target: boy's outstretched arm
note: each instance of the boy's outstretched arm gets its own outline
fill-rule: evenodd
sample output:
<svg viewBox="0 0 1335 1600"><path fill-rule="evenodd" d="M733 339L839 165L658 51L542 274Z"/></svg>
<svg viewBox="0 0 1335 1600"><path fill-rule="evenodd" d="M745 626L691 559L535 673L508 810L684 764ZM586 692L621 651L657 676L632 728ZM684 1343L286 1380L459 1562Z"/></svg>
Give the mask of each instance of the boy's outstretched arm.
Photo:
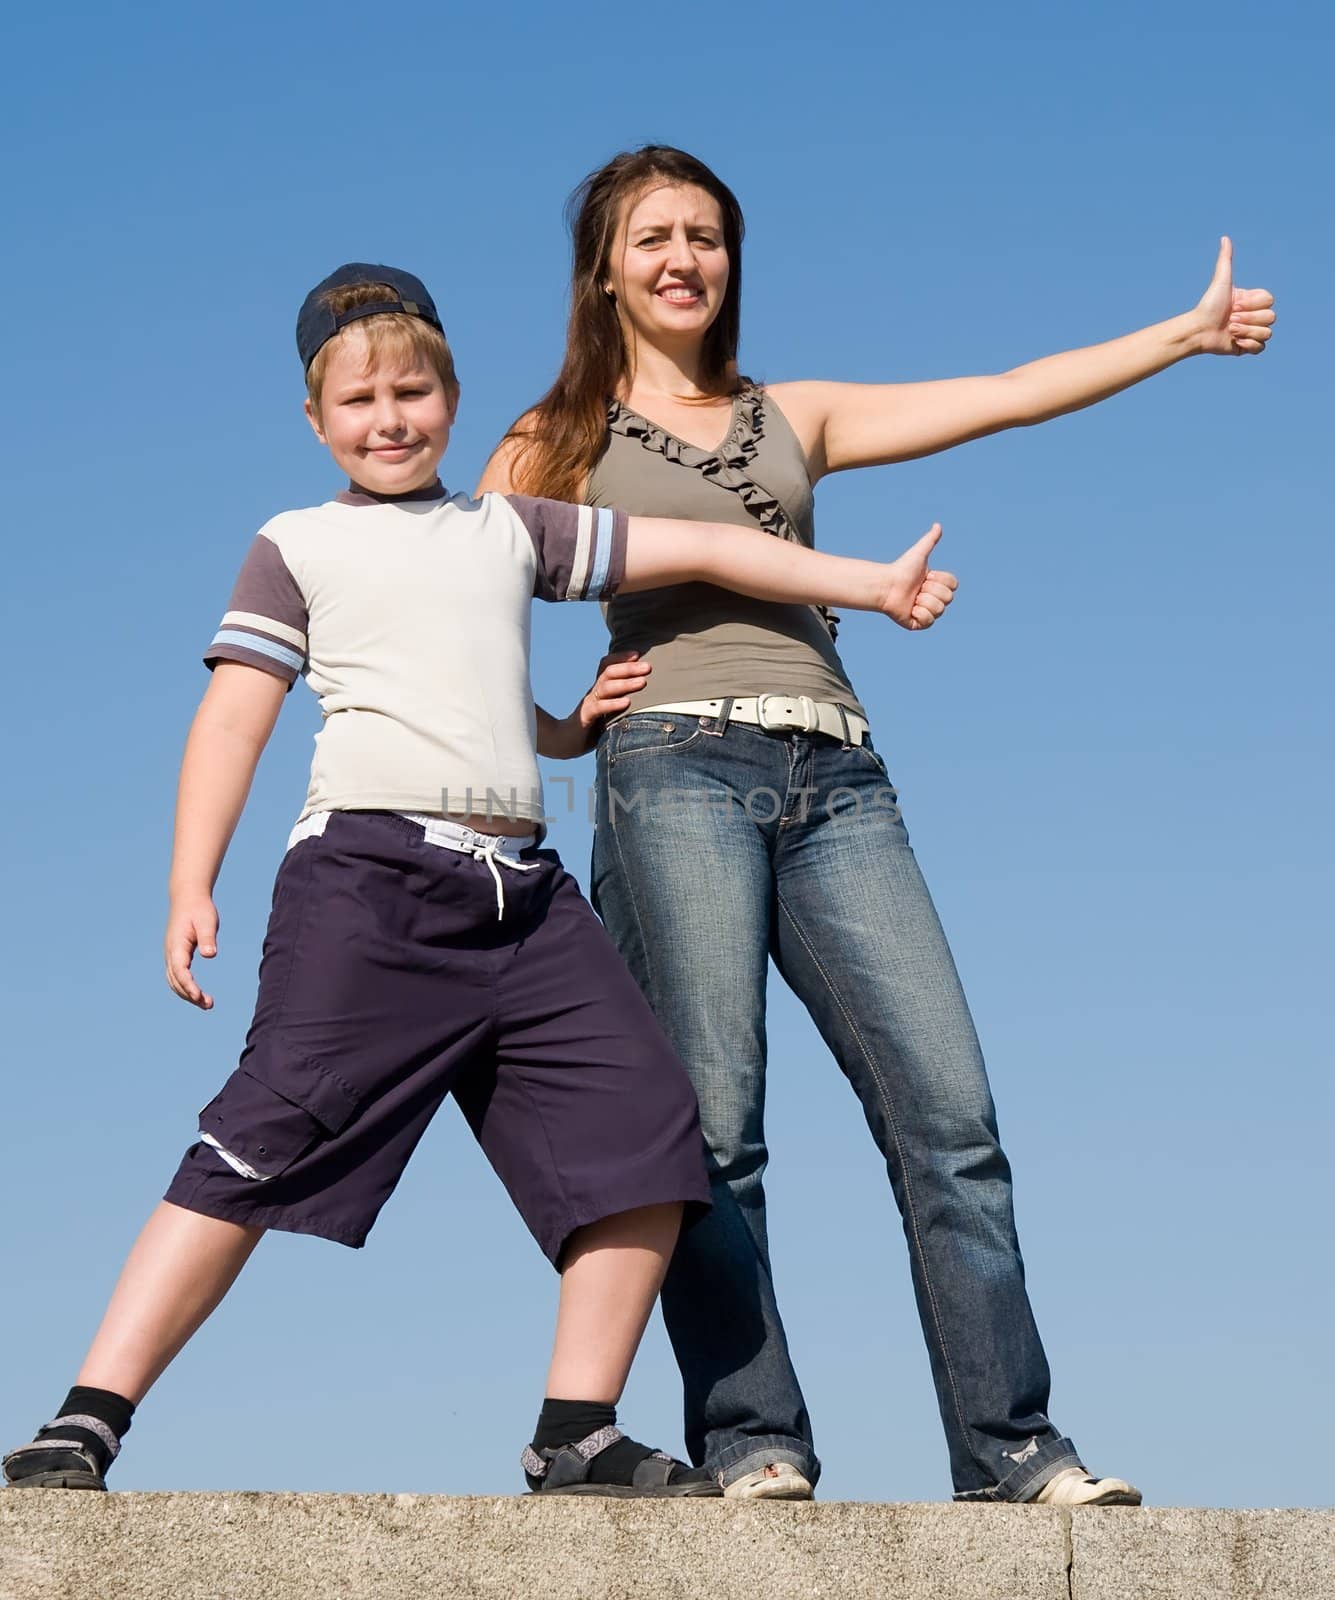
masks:
<svg viewBox="0 0 1335 1600"><path fill-rule="evenodd" d="M765 600L879 611L912 631L927 628L942 615L958 587L954 574L930 568L929 556L943 533L938 523L893 563L882 563L840 557L815 551L765 532L734 526L631 516L628 521L625 574L619 588L624 593L699 580Z"/></svg>
<svg viewBox="0 0 1335 1600"><path fill-rule="evenodd" d="M239 662L219 661L188 734L179 780L173 852L169 881L170 907L164 949L167 981L177 995L202 1009L212 1009L213 998L201 990L190 970L196 947L205 958L215 955L218 918L211 891L247 797L258 761L272 731L288 687L285 680Z"/></svg>
<svg viewBox="0 0 1335 1600"><path fill-rule="evenodd" d="M934 381L887 384L804 382L773 384L772 391L803 444L812 480L831 472L922 457L1012 427L1032 425L1092 405L1196 354L1251 355L1263 352L1275 322L1274 297L1264 289L1234 288L1232 277L1232 244L1224 237L1208 289L1192 311L1110 341L1033 361L1001 374Z"/></svg>

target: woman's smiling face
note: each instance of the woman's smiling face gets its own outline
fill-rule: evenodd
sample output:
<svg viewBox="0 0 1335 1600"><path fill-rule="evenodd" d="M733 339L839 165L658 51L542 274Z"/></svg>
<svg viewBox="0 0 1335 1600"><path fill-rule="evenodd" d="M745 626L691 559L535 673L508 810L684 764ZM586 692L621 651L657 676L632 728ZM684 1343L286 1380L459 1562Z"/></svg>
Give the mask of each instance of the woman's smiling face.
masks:
<svg viewBox="0 0 1335 1600"><path fill-rule="evenodd" d="M656 345L701 339L722 307L730 270L720 206L707 192L694 186L660 185L638 195L627 207L613 247L604 288L611 288L627 336L632 331Z"/></svg>

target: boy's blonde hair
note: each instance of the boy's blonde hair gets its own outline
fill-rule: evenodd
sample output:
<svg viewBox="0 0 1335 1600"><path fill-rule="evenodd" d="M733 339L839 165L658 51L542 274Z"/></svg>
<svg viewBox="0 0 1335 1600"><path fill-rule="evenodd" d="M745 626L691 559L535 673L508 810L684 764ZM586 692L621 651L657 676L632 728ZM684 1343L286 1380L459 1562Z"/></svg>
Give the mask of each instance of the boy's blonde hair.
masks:
<svg viewBox="0 0 1335 1600"><path fill-rule="evenodd" d="M307 370L307 390L313 412L319 417L322 388L329 358L338 337L354 326L363 332L367 346L367 371L384 360L424 358L440 377L452 412L457 406L460 389L449 344L443 333L422 318L400 312L385 312L358 319L320 347ZM357 306L398 298L398 291L386 283L355 283L326 290L321 297L336 317Z"/></svg>

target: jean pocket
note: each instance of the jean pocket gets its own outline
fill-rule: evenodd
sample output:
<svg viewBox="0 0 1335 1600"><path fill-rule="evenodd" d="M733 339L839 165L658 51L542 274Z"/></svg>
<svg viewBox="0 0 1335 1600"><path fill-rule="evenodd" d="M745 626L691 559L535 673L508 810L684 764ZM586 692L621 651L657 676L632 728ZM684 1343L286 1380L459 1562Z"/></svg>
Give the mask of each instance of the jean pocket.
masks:
<svg viewBox="0 0 1335 1600"><path fill-rule="evenodd" d="M860 765L873 769L884 779L889 782L888 770L883 759L875 749L869 738L858 745L850 745L848 754L856 759Z"/></svg>
<svg viewBox="0 0 1335 1600"><path fill-rule="evenodd" d="M700 718L692 716L648 713L626 717L612 727L608 735L607 757L609 766L636 755L673 752L686 748L701 737Z"/></svg>
<svg viewBox="0 0 1335 1600"><path fill-rule="evenodd" d="M216 1146L264 1180L279 1177L321 1143L339 1134L355 1114L356 1103L342 1086L318 1069L285 1071L279 1087L242 1066L234 1072L218 1095L200 1112L199 1128Z"/></svg>

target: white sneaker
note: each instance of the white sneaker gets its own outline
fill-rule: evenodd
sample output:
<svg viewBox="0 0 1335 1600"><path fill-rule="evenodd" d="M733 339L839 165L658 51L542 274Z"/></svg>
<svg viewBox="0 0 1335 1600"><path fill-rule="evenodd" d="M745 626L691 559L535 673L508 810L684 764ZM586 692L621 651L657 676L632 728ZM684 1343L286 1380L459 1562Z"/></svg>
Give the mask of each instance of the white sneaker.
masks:
<svg viewBox="0 0 1335 1600"><path fill-rule="evenodd" d="M1031 1503L1054 1506L1136 1506L1142 1503L1141 1491L1120 1478L1094 1478L1082 1467L1070 1467L1059 1472L1044 1484Z"/></svg>
<svg viewBox="0 0 1335 1600"><path fill-rule="evenodd" d="M748 1473L726 1485L723 1490L724 1498L739 1499L810 1500L814 1497L811 1483L791 1464L779 1461L770 1463L758 1470Z"/></svg>

